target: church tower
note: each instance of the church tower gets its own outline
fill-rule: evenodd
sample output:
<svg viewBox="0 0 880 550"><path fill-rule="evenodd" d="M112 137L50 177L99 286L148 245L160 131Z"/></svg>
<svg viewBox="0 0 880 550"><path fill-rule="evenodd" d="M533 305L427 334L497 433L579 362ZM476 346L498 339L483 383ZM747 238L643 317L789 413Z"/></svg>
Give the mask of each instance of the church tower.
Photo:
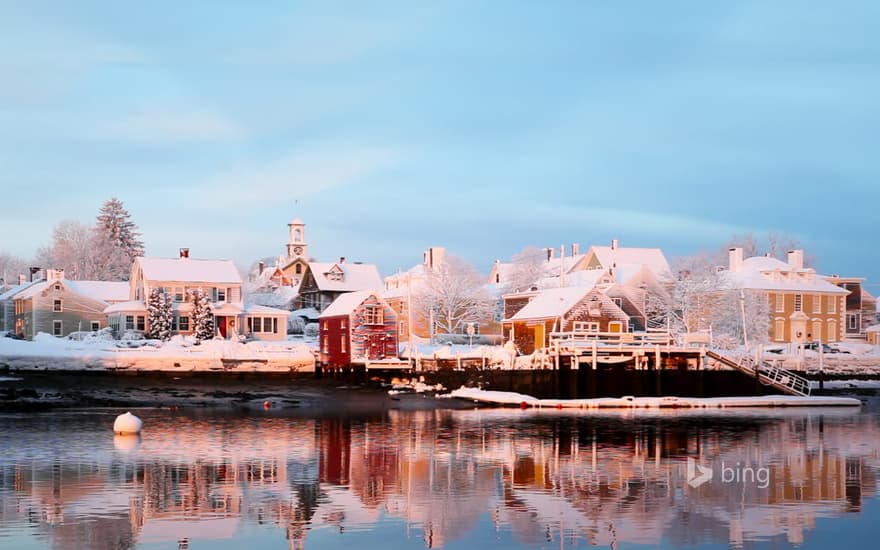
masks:
<svg viewBox="0 0 880 550"><path fill-rule="evenodd" d="M289 238L287 246L287 259L288 263L292 262L300 258L307 259L307 245L305 241L305 225L301 219L297 217L292 220L288 225L289 229Z"/></svg>

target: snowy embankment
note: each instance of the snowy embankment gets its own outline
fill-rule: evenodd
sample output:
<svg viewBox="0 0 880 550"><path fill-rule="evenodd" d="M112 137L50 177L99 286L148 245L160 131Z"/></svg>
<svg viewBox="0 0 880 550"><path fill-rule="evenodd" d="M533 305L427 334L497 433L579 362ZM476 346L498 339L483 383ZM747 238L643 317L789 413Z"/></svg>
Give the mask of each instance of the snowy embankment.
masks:
<svg viewBox="0 0 880 550"><path fill-rule="evenodd" d="M541 408L566 408L589 409L614 408L645 409L668 408L722 408L745 407L805 407L828 406L861 406L859 399L841 397L807 397L774 395L770 396L742 397L694 398L676 397L635 397L583 399L539 399L532 396L511 392L489 391L473 388L461 388L450 393L451 397L489 404Z"/></svg>
<svg viewBox="0 0 880 550"><path fill-rule="evenodd" d="M143 372L205 372L268 373L313 372L315 367L314 357L308 345L288 341L243 343L223 340L205 341L196 346L190 338L176 337L165 343L142 341L125 342L98 338L88 338L78 341L59 338L40 333L33 342L0 337L0 367L24 371L46 371Z"/></svg>

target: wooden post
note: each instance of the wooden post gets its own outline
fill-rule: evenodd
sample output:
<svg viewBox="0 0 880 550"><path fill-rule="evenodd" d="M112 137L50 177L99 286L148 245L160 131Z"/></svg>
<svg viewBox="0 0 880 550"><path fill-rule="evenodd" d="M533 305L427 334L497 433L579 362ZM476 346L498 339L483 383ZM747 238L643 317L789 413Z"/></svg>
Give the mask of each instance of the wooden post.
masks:
<svg viewBox="0 0 880 550"><path fill-rule="evenodd" d="M592 370L597 370L597 344L596 340L593 340L592 343Z"/></svg>

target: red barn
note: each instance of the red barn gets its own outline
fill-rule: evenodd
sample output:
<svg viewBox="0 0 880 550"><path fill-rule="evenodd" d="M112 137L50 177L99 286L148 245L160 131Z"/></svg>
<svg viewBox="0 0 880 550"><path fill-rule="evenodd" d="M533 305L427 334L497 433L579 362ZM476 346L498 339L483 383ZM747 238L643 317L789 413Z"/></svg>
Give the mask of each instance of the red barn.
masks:
<svg viewBox="0 0 880 550"><path fill-rule="evenodd" d="M332 368L346 367L355 364L365 364L369 361L377 361L398 356L397 313L374 291L357 291L340 295L319 317L321 361L325 365Z"/></svg>

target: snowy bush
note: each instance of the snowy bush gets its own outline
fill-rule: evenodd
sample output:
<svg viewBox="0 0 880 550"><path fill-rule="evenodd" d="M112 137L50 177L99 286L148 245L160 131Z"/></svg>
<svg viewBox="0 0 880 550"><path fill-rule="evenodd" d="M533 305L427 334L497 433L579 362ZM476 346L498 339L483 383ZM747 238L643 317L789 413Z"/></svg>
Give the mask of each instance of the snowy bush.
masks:
<svg viewBox="0 0 880 550"><path fill-rule="evenodd" d="M305 329L306 323L306 318L299 316L291 315L288 319L288 334L303 334Z"/></svg>
<svg viewBox="0 0 880 550"><path fill-rule="evenodd" d="M304 334L306 337L315 338L319 335L319 323L309 323L305 325Z"/></svg>

